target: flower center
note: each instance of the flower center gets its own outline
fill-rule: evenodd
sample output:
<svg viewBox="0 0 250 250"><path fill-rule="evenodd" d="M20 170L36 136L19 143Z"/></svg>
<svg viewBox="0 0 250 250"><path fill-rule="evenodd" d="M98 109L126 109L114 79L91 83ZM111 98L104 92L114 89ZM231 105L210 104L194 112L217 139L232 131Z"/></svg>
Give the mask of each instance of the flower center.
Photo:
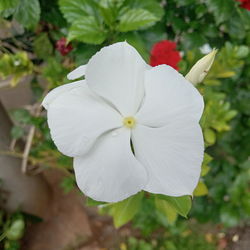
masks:
<svg viewBox="0 0 250 250"><path fill-rule="evenodd" d="M123 123L125 127L130 128L134 128L136 124L136 121L134 117L126 117L123 119Z"/></svg>

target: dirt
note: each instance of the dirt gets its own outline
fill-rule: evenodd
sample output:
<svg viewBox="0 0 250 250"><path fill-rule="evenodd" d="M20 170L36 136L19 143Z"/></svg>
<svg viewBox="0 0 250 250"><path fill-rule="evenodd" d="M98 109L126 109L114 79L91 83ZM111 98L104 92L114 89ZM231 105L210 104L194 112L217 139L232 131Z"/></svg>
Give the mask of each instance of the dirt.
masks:
<svg viewBox="0 0 250 250"><path fill-rule="evenodd" d="M62 172L57 170L46 170L44 175L51 189L51 196L52 198L47 209L47 215L43 222L32 224L27 228L25 236L23 240L22 250L111 250L120 249L119 245L123 238L135 233L128 227L124 227L118 230L114 228L112 221L110 217L98 215L96 208L85 206L84 197L75 190L67 194L64 193L59 184L63 176ZM218 240L218 250L250 250L250 226L244 226L231 229Z"/></svg>
<svg viewBox="0 0 250 250"><path fill-rule="evenodd" d="M77 191L72 191L67 194L64 193L59 184L63 176L60 171L48 170L43 174L48 181L52 191L52 199L47 209L47 217L43 222L32 224L28 227L23 241L22 250L89 250L118 249L120 235L117 230L113 227L111 218L104 216L99 216L95 208L86 208L84 205L84 197L80 195Z"/></svg>

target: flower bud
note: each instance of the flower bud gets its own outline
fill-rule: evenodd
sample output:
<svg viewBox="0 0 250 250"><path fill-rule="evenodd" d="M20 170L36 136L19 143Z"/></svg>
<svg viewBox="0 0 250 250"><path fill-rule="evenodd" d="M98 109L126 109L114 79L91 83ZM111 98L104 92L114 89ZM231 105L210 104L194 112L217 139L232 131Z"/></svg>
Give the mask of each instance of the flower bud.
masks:
<svg viewBox="0 0 250 250"><path fill-rule="evenodd" d="M213 49L210 53L203 57L198 61L196 63L185 77L186 79L195 85L203 81L203 80L207 74L211 67L214 61L217 50L215 49Z"/></svg>

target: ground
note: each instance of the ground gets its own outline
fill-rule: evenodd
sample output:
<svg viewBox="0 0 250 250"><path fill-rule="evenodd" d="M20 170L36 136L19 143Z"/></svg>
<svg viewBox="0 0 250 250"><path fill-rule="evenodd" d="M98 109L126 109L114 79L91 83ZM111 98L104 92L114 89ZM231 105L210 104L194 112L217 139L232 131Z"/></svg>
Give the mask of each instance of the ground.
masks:
<svg viewBox="0 0 250 250"><path fill-rule="evenodd" d="M59 184L63 176L61 172L57 170L48 170L43 173L51 188L52 198L48 208L47 209L47 218L42 222L29 225L24 238L23 243L22 250L107 250L120 249L119 247L121 242L125 237L135 233L128 225L118 230L113 227L112 219L110 217L98 215L96 208L85 206L84 197L75 190L67 194L64 193ZM250 227L241 227L230 229L226 235L222 235L221 239L218 240L218 250L246 250L250 249Z"/></svg>

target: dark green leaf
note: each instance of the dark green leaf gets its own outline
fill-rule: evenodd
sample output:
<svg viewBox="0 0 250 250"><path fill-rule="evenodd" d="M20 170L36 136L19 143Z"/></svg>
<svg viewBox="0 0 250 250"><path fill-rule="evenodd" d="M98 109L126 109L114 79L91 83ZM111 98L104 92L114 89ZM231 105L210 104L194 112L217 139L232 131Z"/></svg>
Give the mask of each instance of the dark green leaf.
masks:
<svg viewBox="0 0 250 250"><path fill-rule="evenodd" d="M162 17L164 13L164 9L157 0L126 0L124 5L128 6L129 8L138 9L142 9L146 10L150 12L156 17L157 17L159 21Z"/></svg>
<svg viewBox="0 0 250 250"><path fill-rule="evenodd" d="M17 122L26 124L29 123L30 123L31 119L30 113L25 109L18 109L14 111L13 110L12 115L13 119Z"/></svg>
<svg viewBox="0 0 250 250"><path fill-rule="evenodd" d="M11 132L11 137L15 139L17 139L21 138L24 134L24 132L23 128L17 126L13 126L15 127L12 127Z"/></svg>
<svg viewBox="0 0 250 250"><path fill-rule="evenodd" d="M235 4L235 0L208 0L205 2L208 7L208 10L212 12L214 14L217 25L227 20L231 19L235 8L236 8Z"/></svg>
<svg viewBox="0 0 250 250"><path fill-rule="evenodd" d="M120 17L120 22L117 28L119 31L124 32L135 30L145 27L148 27L152 25L157 21L159 20L155 15L148 11L143 9L131 9L127 11Z"/></svg>
<svg viewBox="0 0 250 250"><path fill-rule="evenodd" d="M39 20L40 16L40 5L38 0L20 0L20 4L18 6L14 15L14 18L27 29L34 29L36 26Z"/></svg>
<svg viewBox="0 0 250 250"><path fill-rule="evenodd" d="M18 5L19 1L20 0L1 0L0 3L0 12L5 10L7 9L14 8Z"/></svg>
<svg viewBox="0 0 250 250"><path fill-rule="evenodd" d="M34 43L34 50L38 58L46 59L50 54L51 56L53 49L53 47L48 37L47 33L41 33L35 38Z"/></svg>
<svg viewBox="0 0 250 250"><path fill-rule="evenodd" d="M68 38L69 41L74 40L82 41L83 42L93 44L100 44L104 41L106 37L106 33L103 29L98 23L96 19L93 17L82 17L81 19L73 23L73 24L70 29L69 33Z"/></svg>
<svg viewBox="0 0 250 250"><path fill-rule="evenodd" d="M59 0L59 3L60 9L68 22L72 23L83 18L86 18L86 16L95 16L95 10L97 6L94 0Z"/></svg>

